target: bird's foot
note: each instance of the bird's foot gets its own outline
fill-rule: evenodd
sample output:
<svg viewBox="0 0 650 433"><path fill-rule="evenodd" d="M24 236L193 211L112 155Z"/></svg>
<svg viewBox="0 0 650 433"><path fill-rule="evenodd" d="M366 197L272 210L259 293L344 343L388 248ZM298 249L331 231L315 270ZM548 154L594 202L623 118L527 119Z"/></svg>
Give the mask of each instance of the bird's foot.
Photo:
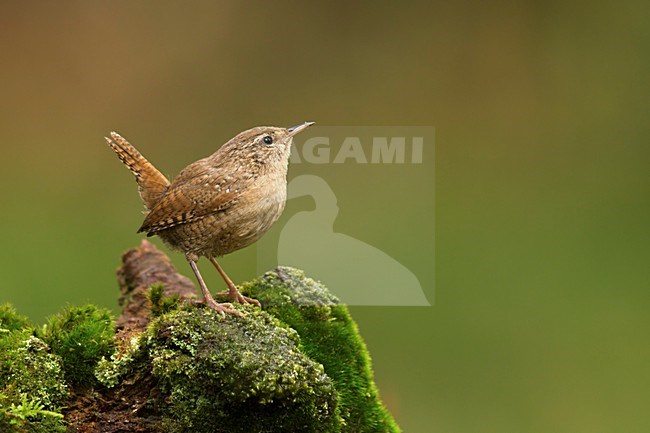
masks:
<svg viewBox="0 0 650 433"><path fill-rule="evenodd" d="M261 308L261 303L257 300L243 295L235 288L231 288L230 291L217 293L215 296L219 298L223 297L228 298L233 302L237 302L241 304L253 304Z"/></svg>
<svg viewBox="0 0 650 433"><path fill-rule="evenodd" d="M227 314L231 314L237 316L242 317L243 313L234 308L231 303L218 303L213 299L205 299L201 302L203 303L220 314L224 316Z"/></svg>

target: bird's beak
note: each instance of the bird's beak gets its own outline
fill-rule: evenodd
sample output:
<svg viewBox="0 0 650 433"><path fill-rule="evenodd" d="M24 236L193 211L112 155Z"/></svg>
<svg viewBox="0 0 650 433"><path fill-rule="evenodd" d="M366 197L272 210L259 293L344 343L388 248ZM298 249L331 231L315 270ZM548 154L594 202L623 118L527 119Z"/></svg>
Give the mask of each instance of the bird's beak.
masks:
<svg viewBox="0 0 650 433"><path fill-rule="evenodd" d="M316 122L304 122L304 123L294 126L287 128L287 130L289 133L289 137L293 137L294 136L308 127L314 124Z"/></svg>

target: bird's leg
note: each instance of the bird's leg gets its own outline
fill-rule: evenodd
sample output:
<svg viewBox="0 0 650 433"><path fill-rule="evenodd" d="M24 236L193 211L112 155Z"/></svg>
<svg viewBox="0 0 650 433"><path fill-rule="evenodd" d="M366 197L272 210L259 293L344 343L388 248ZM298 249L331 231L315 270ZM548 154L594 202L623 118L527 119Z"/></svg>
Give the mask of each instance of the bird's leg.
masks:
<svg viewBox="0 0 650 433"><path fill-rule="evenodd" d="M228 287L228 292L219 293L217 296L224 296L229 298L236 302L244 304L254 304L261 307L261 305L259 301L255 299L247 297L241 294L235 285L213 257L208 257L210 261L215 267L227 285Z"/></svg>
<svg viewBox="0 0 650 433"><path fill-rule="evenodd" d="M232 305L227 303L217 303L212 296L209 291L199 271L195 261L188 257L187 258L188 262L190 265L197 279L202 292L204 297L204 303L208 305L211 308L222 314L228 313L229 314L241 315L240 312L232 308Z"/></svg>

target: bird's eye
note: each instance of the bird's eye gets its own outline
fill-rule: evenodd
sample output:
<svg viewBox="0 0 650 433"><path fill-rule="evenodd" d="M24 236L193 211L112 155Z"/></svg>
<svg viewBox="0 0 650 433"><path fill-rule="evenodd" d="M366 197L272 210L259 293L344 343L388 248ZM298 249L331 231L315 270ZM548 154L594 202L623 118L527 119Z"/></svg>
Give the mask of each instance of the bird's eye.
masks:
<svg viewBox="0 0 650 433"><path fill-rule="evenodd" d="M263 140L265 144L269 145L273 143L273 138L270 136L268 135L264 137Z"/></svg>

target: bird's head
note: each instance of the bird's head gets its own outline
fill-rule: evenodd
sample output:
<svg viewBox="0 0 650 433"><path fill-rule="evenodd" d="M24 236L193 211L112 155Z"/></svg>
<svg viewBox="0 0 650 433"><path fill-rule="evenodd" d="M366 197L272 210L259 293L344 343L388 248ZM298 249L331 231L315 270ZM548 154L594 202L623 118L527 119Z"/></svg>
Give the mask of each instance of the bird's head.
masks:
<svg viewBox="0 0 650 433"><path fill-rule="evenodd" d="M235 136L216 152L221 153L226 152L229 159L238 159L261 165L277 163L288 163L292 141L294 136L313 124L315 122L306 122L289 128L266 126L256 127L242 132ZM222 157L226 155L219 155Z"/></svg>

